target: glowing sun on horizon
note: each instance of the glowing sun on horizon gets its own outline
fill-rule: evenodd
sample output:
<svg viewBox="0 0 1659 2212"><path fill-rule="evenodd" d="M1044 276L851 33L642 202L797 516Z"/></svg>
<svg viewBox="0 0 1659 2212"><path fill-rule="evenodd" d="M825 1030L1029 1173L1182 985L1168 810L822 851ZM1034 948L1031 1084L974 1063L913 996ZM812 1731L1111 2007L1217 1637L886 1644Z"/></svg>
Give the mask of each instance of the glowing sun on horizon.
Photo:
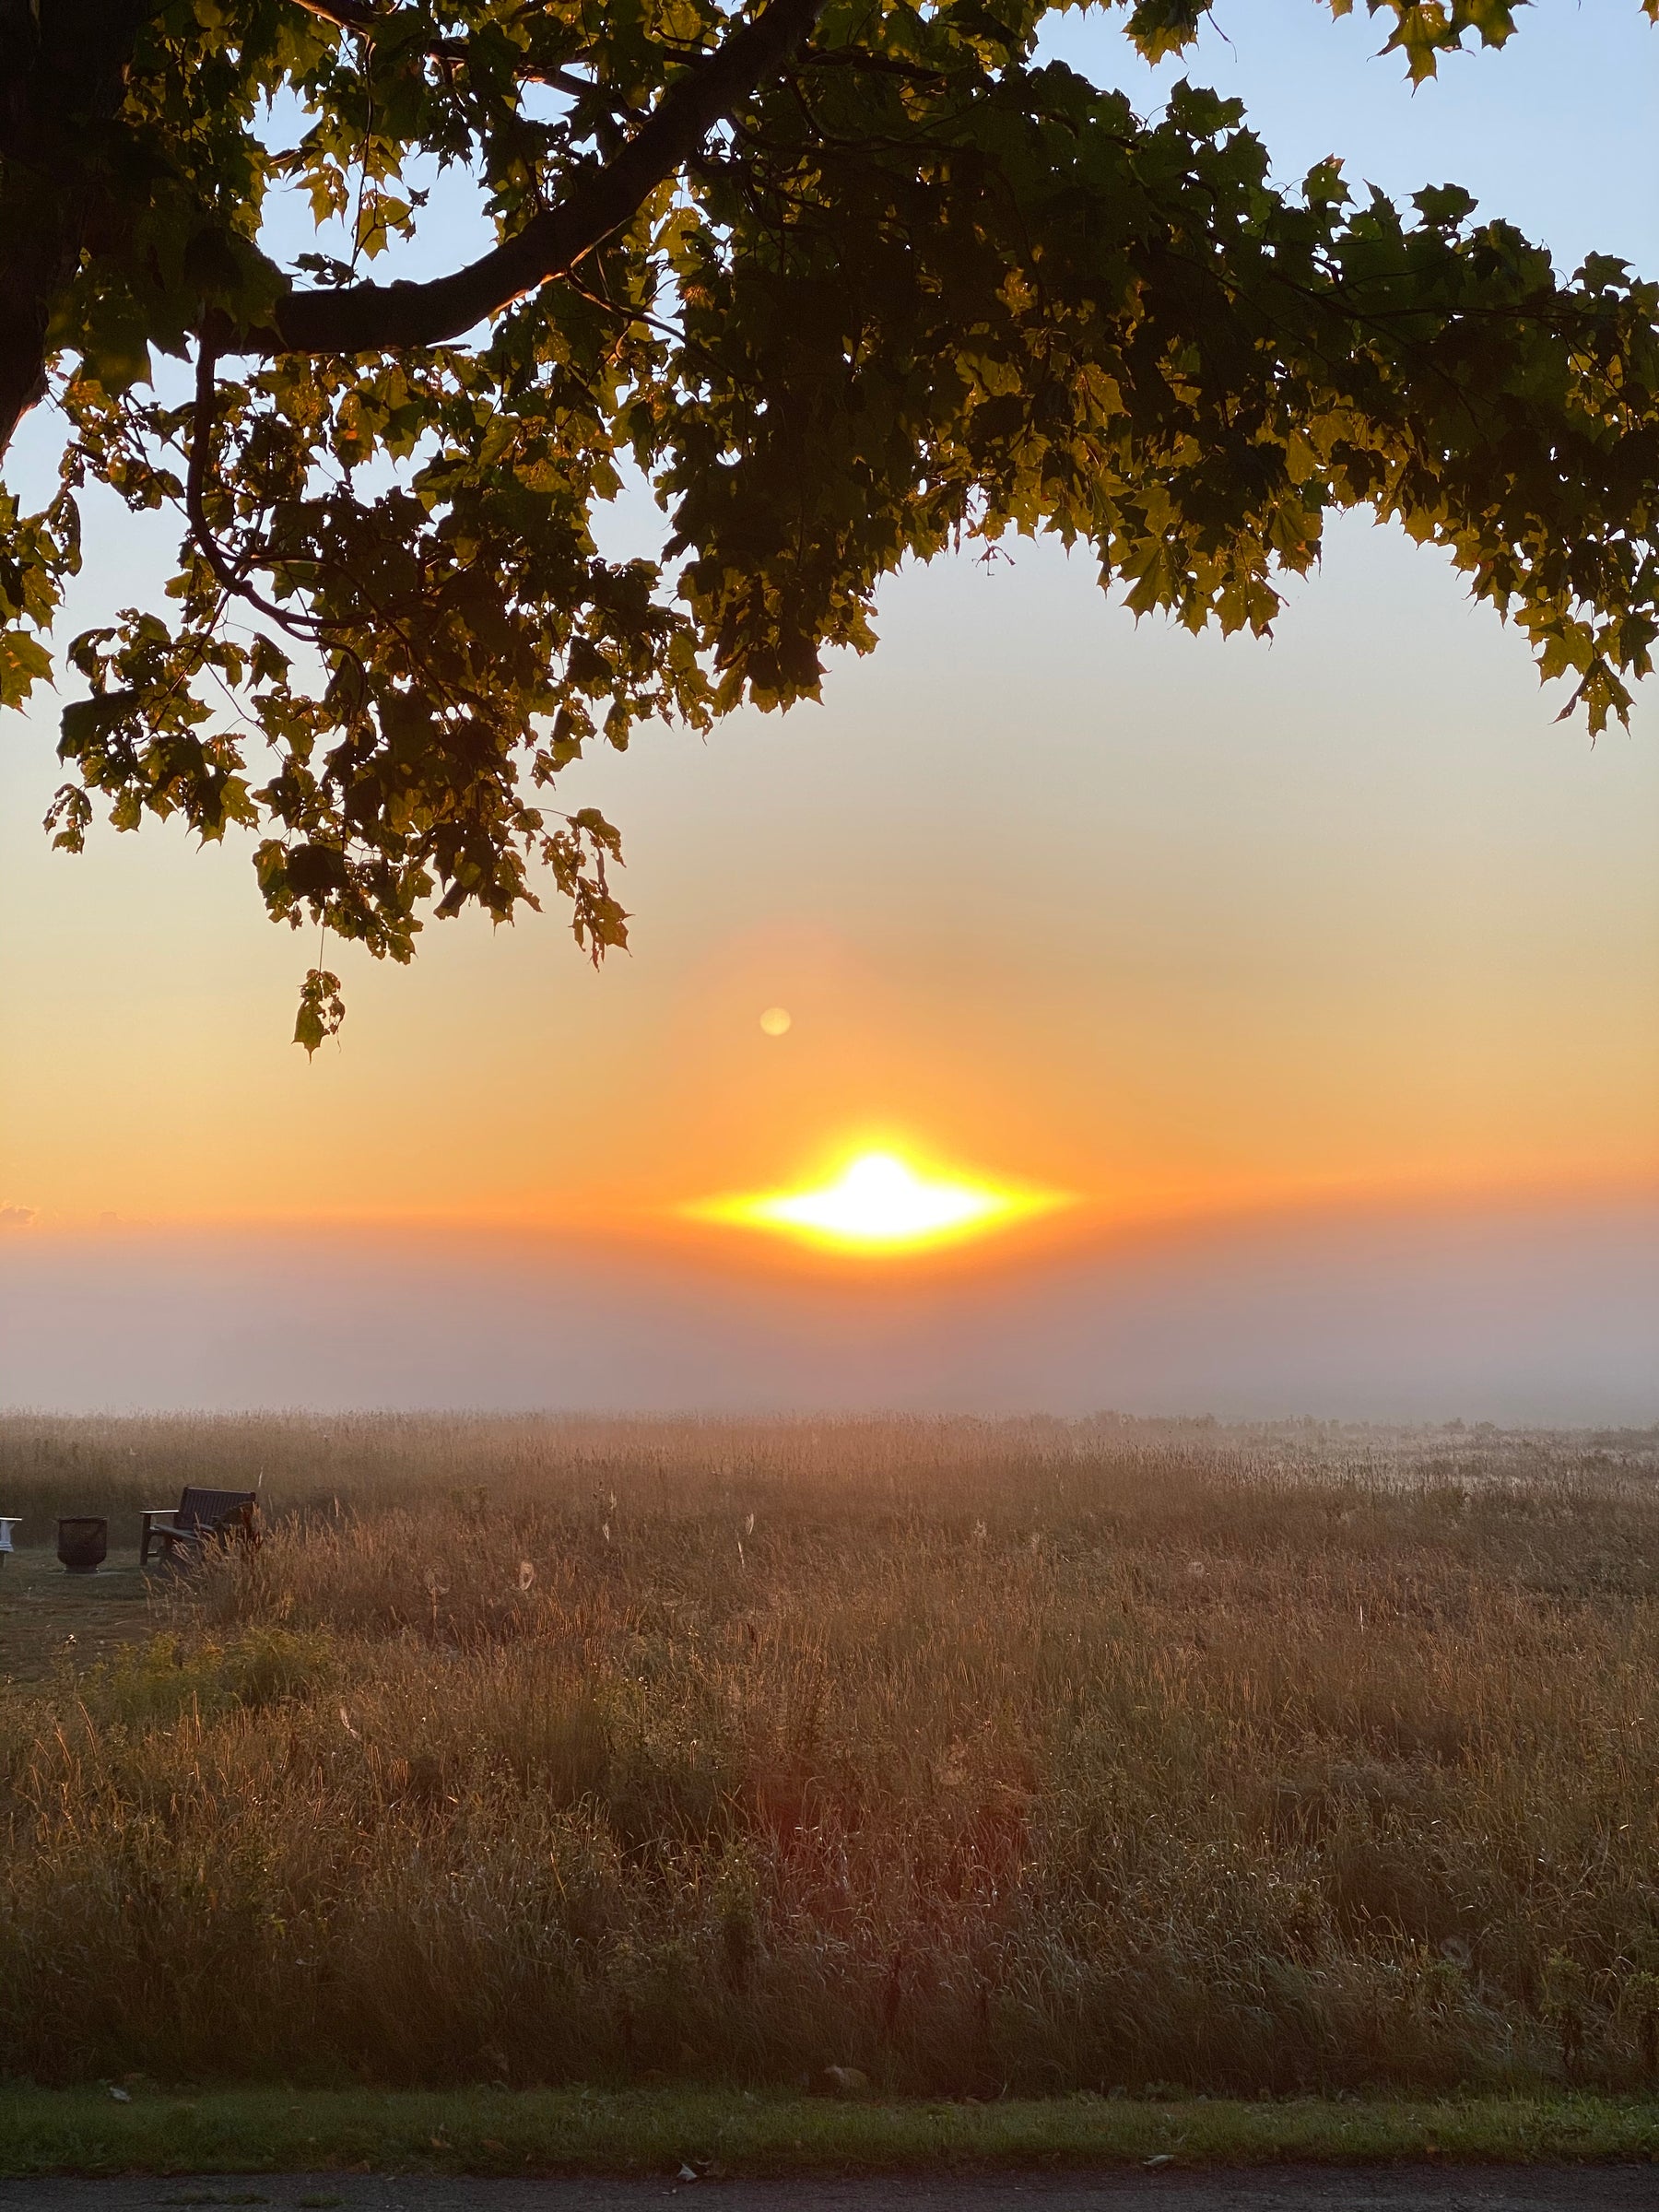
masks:
<svg viewBox="0 0 1659 2212"><path fill-rule="evenodd" d="M891 1151L869 1150L853 1157L826 1183L803 1190L756 1194L704 1201L683 1209L693 1218L775 1232L828 1248L865 1252L912 1250L985 1233L1068 1203L1065 1194L950 1178L922 1171Z"/></svg>

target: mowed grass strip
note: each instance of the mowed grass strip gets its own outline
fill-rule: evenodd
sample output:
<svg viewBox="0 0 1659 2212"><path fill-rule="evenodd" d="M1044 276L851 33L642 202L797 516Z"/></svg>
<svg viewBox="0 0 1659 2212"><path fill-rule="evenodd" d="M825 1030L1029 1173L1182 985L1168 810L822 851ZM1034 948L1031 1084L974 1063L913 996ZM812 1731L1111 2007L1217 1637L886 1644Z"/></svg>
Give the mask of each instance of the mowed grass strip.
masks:
<svg viewBox="0 0 1659 2212"><path fill-rule="evenodd" d="M1651 2161L1659 2157L1659 2101L1576 2096L1351 2102L1322 2100L1141 2101L1087 2097L986 2102L858 2102L758 2097L714 2090L298 2091L272 2088L140 2095L122 2105L101 2088L58 2091L29 2088L0 2092L0 2173L19 2178L58 2173L253 2173L328 2170L438 2171L481 2174L656 2174L712 2180L799 2173L1107 2167L1157 2162L1192 2166L1401 2161Z"/></svg>

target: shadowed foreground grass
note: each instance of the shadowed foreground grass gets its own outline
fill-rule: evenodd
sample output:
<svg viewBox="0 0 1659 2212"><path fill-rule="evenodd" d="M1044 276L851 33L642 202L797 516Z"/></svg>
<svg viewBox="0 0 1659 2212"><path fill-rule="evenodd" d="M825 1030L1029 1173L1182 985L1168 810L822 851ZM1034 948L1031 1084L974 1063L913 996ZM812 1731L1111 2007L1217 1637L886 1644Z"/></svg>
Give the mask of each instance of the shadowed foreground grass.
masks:
<svg viewBox="0 0 1659 2212"><path fill-rule="evenodd" d="M1649 2094L1659 2074L1659 1438L1206 1428L1095 1422L511 1423L197 1424L190 1465L229 1480L265 1465L271 1535L260 1551L182 1578L145 1647L0 1696L0 2076L423 2087L697 2084L789 2094L834 2065L861 2068L882 2097ZM73 1476L80 1510L126 1495L159 1427L0 1422L0 1483Z"/></svg>
<svg viewBox="0 0 1659 2212"><path fill-rule="evenodd" d="M1194 2166L1290 2162L1366 2163L1404 2159L1648 2161L1659 2157L1659 2103L1577 2097L1372 2102L1195 2100L1159 2104L1087 2098L970 2104L871 2104L757 2098L684 2089L603 2094L584 2091L304 2092L277 2089L218 2091L191 2097L140 2094L123 2106L102 2090L0 2092L0 2173L27 2176L61 2172L270 2172L355 2168L498 2174L569 2172L764 2177L807 2171L897 2172L949 2168L1086 2168L1158 2160Z"/></svg>

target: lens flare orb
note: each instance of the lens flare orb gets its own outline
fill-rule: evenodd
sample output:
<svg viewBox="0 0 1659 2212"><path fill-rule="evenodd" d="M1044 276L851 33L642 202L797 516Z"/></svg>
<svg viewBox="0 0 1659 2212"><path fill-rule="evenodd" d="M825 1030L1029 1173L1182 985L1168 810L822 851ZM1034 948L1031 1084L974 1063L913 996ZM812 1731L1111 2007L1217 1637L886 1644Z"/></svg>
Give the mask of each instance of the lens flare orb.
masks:
<svg viewBox="0 0 1659 2212"><path fill-rule="evenodd" d="M777 1233L833 1250L870 1252L916 1250L1004 1229L1068 1203L1066 1194L942 1176L920 1171L895 1153L872 1149L851 1159L830 1181L806 1190L737 1195L696 1203L683 1210L692 1218Z"/></svg>

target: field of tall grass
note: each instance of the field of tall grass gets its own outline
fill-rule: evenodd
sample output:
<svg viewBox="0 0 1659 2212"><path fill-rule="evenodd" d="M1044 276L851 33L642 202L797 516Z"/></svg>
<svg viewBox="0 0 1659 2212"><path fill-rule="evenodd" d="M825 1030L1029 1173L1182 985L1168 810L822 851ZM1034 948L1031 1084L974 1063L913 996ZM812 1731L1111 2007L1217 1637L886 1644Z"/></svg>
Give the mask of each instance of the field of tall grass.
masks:
<svg viewBox="0 0 1659 2212"><path fill-rule="evenodd" d="M115 1663L0 1694L0 2074L57 2082L139 2070L164 2080L800 2083L843 2065L896 2092L962 2095L1645 2085L1659 2072L1659 1433L1551 1436L1124 1421L697 1423L378 1419L79 1420L0 1418L0 1512L106 1512L117 1543L185 1480L264 1482L265 1545L161 1585L152 1639Z"/></svg>

